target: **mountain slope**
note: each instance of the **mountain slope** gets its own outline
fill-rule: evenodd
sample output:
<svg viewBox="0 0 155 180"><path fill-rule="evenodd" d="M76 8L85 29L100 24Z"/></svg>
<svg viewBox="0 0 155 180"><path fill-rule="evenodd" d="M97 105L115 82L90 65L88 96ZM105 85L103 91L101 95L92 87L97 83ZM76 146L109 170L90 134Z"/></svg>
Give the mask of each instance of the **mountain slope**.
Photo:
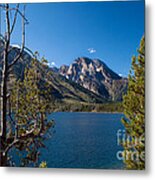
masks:
<svg viewBox="0 0 155 180"><path fill-rule="evenodd" d="M54 70L48 67L45 77L44 81L48 82L50 85L51 94L52 94L54 102L55 101L74 101L78 102L97 103L102 103L106 101L104 98L88 90L83 87L72 81L68 80L59 74ZM24 52L21 59L16 63L9 77L9 88L10 90L13 85L15 80L18 79L23 79L24 75L24 71L27 65L28 67L30 63L32 58L32 56L26 51L24 51ZM20 49L17 47L9 47L12 48L12 49L9 56L9 62L11 62L16 55L18 53ZM2 65L2 55L0 58L0 68ZM1 41L1 45L2 45L0 49L2 52L3 44ZM38 70L41 65L38 60ZM1 74L0 76L1 78Z"/></svg>
<svg viewBox="0 0 155 180"><path fill-rule="evenodd" d="M127 87L128 82L126 78L123 78L109 68L105 63L98 59L92 59L84 57L76 59L70 66L64 65L59 68L53 67L54 68L48 67L48 72L51 74L46 77L46 81L50 84L52 96L55 101L73 101L93 103L100 103L114 101L122 101L122 94L126 93ZM31 51L27 49L23 53L22 57L16 64L13 68L11 73L9 77L9 88L11 88L13 83L17 79L23 79L25 67L30 64L32 58ZM15 45L10 47L11 51L9 55L9 62L11 62L16 55L20 50L20 47ZM4 45L2 40L0 40L0 52L2 52ZM2 65L2 57L0 53L0 69ZM38 61L38 67L40 64ZM0 77L1 79L1 74Z"/></svg>
<svg viewBox="0 0 155 180"><path fill-rule="evenodd" d="M69 66L64 65L60 67L59 72L60 74L68 79L73 81L87 89L92 92L93 92L98 95L109 100L116 101L121 101L123 93L125 93L127 88L127 79L121 77L116 73L109 68L105 63L98 59L91 59L86 57L82 57L77 59Z"/></svg>

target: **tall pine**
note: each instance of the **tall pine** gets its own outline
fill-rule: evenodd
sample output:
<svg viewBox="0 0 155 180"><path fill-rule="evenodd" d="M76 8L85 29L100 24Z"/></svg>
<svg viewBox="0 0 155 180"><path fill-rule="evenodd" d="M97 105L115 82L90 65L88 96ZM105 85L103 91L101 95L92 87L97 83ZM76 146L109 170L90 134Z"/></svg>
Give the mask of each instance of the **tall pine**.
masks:
<svg viewBox="0 0 155 180"><path fill-rule="evenodd" d="M131 137L126 139L126 142L123 143L124 149L124 160L127 169L139 169L141 170L145 168L145 145L144 141L145 135L144 136L145 130L145 78L145 37L143 36L141 40L139 49L138 50L138 56L133 56L132 61L132 65L131 70L129 76L129 81L127 94L124 96L123 101L124 113L126 117L126 118L121 119L125 127L127 137Z"/></svg>
<svg viewBox="0 0 155 180"><path fill-rule="evenodd" d="M16 151L19 156L20 166L39 166L39 158L40 154L39 149L45 147L44 140L50 137L51 135L47 133L50 128L54 126L54 121L47 119L47 115L51 112L50 108L52 95L51 92L51 88L48 82L45 81L46 77L47 66L45 65L46 61L43 57L41 62L34 58L29 65L25 69L23 80L18 80L15 84L12 91L9 104L11 111L10 117L12 117L13 127L9 126L8 139L14 139L13 143L11 144L10 149L12 148ZM16 162L12 159L7 163L12 166ZM41 163L44 164L46 163Z"/></svg>

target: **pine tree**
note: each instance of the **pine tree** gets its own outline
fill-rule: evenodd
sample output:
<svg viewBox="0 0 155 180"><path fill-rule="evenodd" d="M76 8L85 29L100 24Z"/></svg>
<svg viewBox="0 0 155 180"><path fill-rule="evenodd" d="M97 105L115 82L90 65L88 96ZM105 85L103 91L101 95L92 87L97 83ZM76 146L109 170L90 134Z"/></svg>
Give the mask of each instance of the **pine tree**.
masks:
<svg viewBox="0 0 155 180"><path fill-rule="evenodd" d="M12 149L19 151L17 153L26 156L21 158L21 165L25 166L29 164L29 163L37 165L38 161L39 153L38 151L39 147L44 147L43 141L46 137L47 131L55 122L47 120L47 114L50 110L51 98L52 94L51 92L51 88L47 82L47 76L45 77L47 69L47 61L43 58L40 63L36 58L32 59L31 65L26 68L25 72L24 77L19 77L20 79L14 85L14 81L12 82L12 86L9 85L10 81L15 80L13 71L15 66L19 64L18 63L21 59L25 64L24 52L26 48L25 45L25 27L28 22L25 16L25 5L20 6L18 3L14 8L14 5L4 4L0 4L0 9L2 9L4 14L2 17L2 26L6 27L4 30L4 34L0 36L0 59L1 63L0 76L0 89L1 87L0 96L0 166L6 166L13 165L9 155ZM21 46L19 49L12 46L11 45L12 36L15 29L15 26L19 17L21 18L21 28L19 25L19 29L21 33ZM26 154L21 153L23 149ZM20 7L24 7L23 8L22 12Z"/></svg>
<svg viewBox="0 0 155 180"><path fill-rule="evenodd" d="M141 170L145 168L145 145L144 141L145 137L144 132L145 134L145 120L144 122L145 116L145 37L142 37L140 45L140 47L138 50L138 57L134 56L133 55L132 62L132 66L129 77L128 89L127 93L124 97L123 99L124 113L126 117L126 118L121 119L125 127L127 136L126 140L123 144L124 148L124 160L127 169L139 169Z"/></svg>
<svg viewBox="0 0 155 180"><path fill-rule="evenodd" d="M40 64L37 59L32 59L31 63L25 70L24 77L23 81L19 79L15 84L12 91L10 99L10 108L13 113L13 117L12 117L14 124L15 130L14 128L10 129L12 137L14 137L15 142L14 147L20 155L21 166L25 166L32 165L39 166L39 153L38 149L41 147L45 147L43 143L47 136L47 132L49 128L54 125L54 120L47 120L47 116L50 111L51 97L50 89L48 84L45 80L46 73L45 61L43 58ZM26 154L23 155L22 151L26 151Z"/></svg>

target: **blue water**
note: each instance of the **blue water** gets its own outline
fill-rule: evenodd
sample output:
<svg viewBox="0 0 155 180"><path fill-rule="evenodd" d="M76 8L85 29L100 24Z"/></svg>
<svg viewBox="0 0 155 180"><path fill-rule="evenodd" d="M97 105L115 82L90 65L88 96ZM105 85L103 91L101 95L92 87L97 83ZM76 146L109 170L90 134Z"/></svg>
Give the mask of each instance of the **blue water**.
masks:
<svg viewBox="0 0 155 180"><path fill-rule="evenodd" d="M118 129L123 129L121 122L122 114L98 113L75 113L60 112L56 113L52 113L49 117L55 120L56 125L55 126L55 132L52 138L46 141L46 147L48 148L41 151L41 159L47 162L47 167L60 168L88 168L119 169L123 169L123 162L117 159L116 155L117 151L121 150L123 148L117 145L117 136L116 134Z"/></svg>

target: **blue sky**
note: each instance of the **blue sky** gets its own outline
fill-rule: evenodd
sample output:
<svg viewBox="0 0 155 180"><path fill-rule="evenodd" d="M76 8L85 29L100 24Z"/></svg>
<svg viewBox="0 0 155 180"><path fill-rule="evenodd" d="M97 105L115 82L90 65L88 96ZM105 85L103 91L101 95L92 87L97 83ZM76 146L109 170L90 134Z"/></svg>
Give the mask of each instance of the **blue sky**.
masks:
<svg viewBox="0 0 155 180"><path fill-rule="evenodd" d="M66 3L53 3L31 4L27 4L26 11L26 15L30 23L26 28L26 46L34 51L38 51L41 56L45 56L51 63L54 62L58 67L63 64L71 64L76 57L86 56L92 58L98 58L104 61L111 69L120 74L127 75L130 68L132 55L136 54L136 49L138 48L140 40L144 32L144 1L134 1L130 2L124 1L126 2L98 2ZM20 30L17 28L14 34L13 43L19 43L19 38Z"/></svg>

